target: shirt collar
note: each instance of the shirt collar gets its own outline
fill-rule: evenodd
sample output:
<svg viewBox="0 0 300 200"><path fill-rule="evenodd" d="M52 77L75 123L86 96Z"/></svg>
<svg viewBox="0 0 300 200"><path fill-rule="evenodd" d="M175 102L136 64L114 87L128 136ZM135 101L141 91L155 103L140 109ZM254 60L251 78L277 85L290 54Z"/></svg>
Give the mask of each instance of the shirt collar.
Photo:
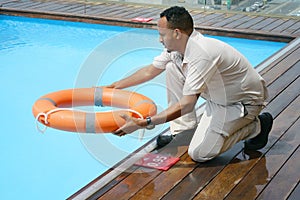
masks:
<svg viewBox="0 0 300 200"><path fill-rule="evenodd" d="M187 63L190 61L188 60L189 54L188 56L191 46L191 42L196 40L197 37L203 37L203 35L199 32L194 29L189 38L187 42L186 49L185 47L185 52L184 56L183 63Z"/></svg>

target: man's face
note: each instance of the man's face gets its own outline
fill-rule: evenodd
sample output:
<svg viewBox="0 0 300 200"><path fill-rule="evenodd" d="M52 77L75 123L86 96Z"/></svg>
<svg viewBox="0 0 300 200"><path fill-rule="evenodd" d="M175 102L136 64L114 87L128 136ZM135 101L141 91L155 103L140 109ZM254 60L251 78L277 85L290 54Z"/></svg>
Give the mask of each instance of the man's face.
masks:
<svg viewBox="0 0 300 200"><path fill-rule="evenodd" d="M167 28L167 22L168 24L166 17L163 17L158 20L158 24L159 40L169 52L174 51L176 51L176 34L174 30Z"/></svg>

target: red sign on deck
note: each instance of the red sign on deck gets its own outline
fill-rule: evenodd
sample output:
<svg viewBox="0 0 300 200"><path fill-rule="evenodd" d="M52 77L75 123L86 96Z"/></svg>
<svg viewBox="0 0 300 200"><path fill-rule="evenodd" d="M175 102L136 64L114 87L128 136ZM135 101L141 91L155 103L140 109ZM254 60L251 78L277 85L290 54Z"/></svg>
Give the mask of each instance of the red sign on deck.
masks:
<svg viewBox="0 0 300 200"><path fill-rule="evenodd" d="M135 165L151 168L153 168L166 171L167 170L180 160L180 158L176 157L167 156L159 154L147 153L143 158L138 161Z"/></svg>
<svg viewBox="0 0 300 200"><path fill-rule="evenodd" d="M153 20L153 18L145 18L141 17L137 17L132 19L131 20L131 21L136 22L149 22Z"/></svg>

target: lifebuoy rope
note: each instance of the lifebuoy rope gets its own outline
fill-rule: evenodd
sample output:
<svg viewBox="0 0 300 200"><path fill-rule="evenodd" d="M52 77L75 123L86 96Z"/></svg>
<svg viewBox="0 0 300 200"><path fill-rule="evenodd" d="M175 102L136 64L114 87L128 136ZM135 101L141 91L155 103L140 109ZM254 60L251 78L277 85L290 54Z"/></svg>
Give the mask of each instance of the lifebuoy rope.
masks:
<svg viewBox="0 0 300 200"><path fill-rule="evenodd" d="M45 113L43 112L41 112L37 115L35 119L36 125L37 130L42 133L45 133L46 129L47 131L47 126L43 126L45 127L42 129L40 127L38 122L40 117L43 116L44 116L44 123L46 124L50 123L48 121L48 116L53 113L55 112L62 111L77 111L82 112L82 110L75 109L69 108L56 108L54 109L49 111ZM139 119L144 119L143 115L140 113L132 109L122 109L118 111L124 111L131 112L138 115L141 118ZM144 136L145 130L146 129L141 129L140 132L139 136L139 140L142 140ZM109 111L103 111L106 112L111 112ZM89 113L93 113L93 114L95 113L91 112Z"/></svg>

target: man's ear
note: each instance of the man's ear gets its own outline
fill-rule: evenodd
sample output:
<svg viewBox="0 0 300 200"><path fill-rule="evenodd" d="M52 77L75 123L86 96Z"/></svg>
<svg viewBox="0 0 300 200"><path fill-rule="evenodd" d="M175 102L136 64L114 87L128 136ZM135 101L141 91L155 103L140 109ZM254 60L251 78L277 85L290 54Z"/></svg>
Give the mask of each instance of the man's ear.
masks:
<svg viewBox="0 0 300 200"><path fill-rule="evenodd" d="M182 34L180 30L178 29L176 29L174 30L176 39L180 39L181 38L181 34Z"/></svg>

